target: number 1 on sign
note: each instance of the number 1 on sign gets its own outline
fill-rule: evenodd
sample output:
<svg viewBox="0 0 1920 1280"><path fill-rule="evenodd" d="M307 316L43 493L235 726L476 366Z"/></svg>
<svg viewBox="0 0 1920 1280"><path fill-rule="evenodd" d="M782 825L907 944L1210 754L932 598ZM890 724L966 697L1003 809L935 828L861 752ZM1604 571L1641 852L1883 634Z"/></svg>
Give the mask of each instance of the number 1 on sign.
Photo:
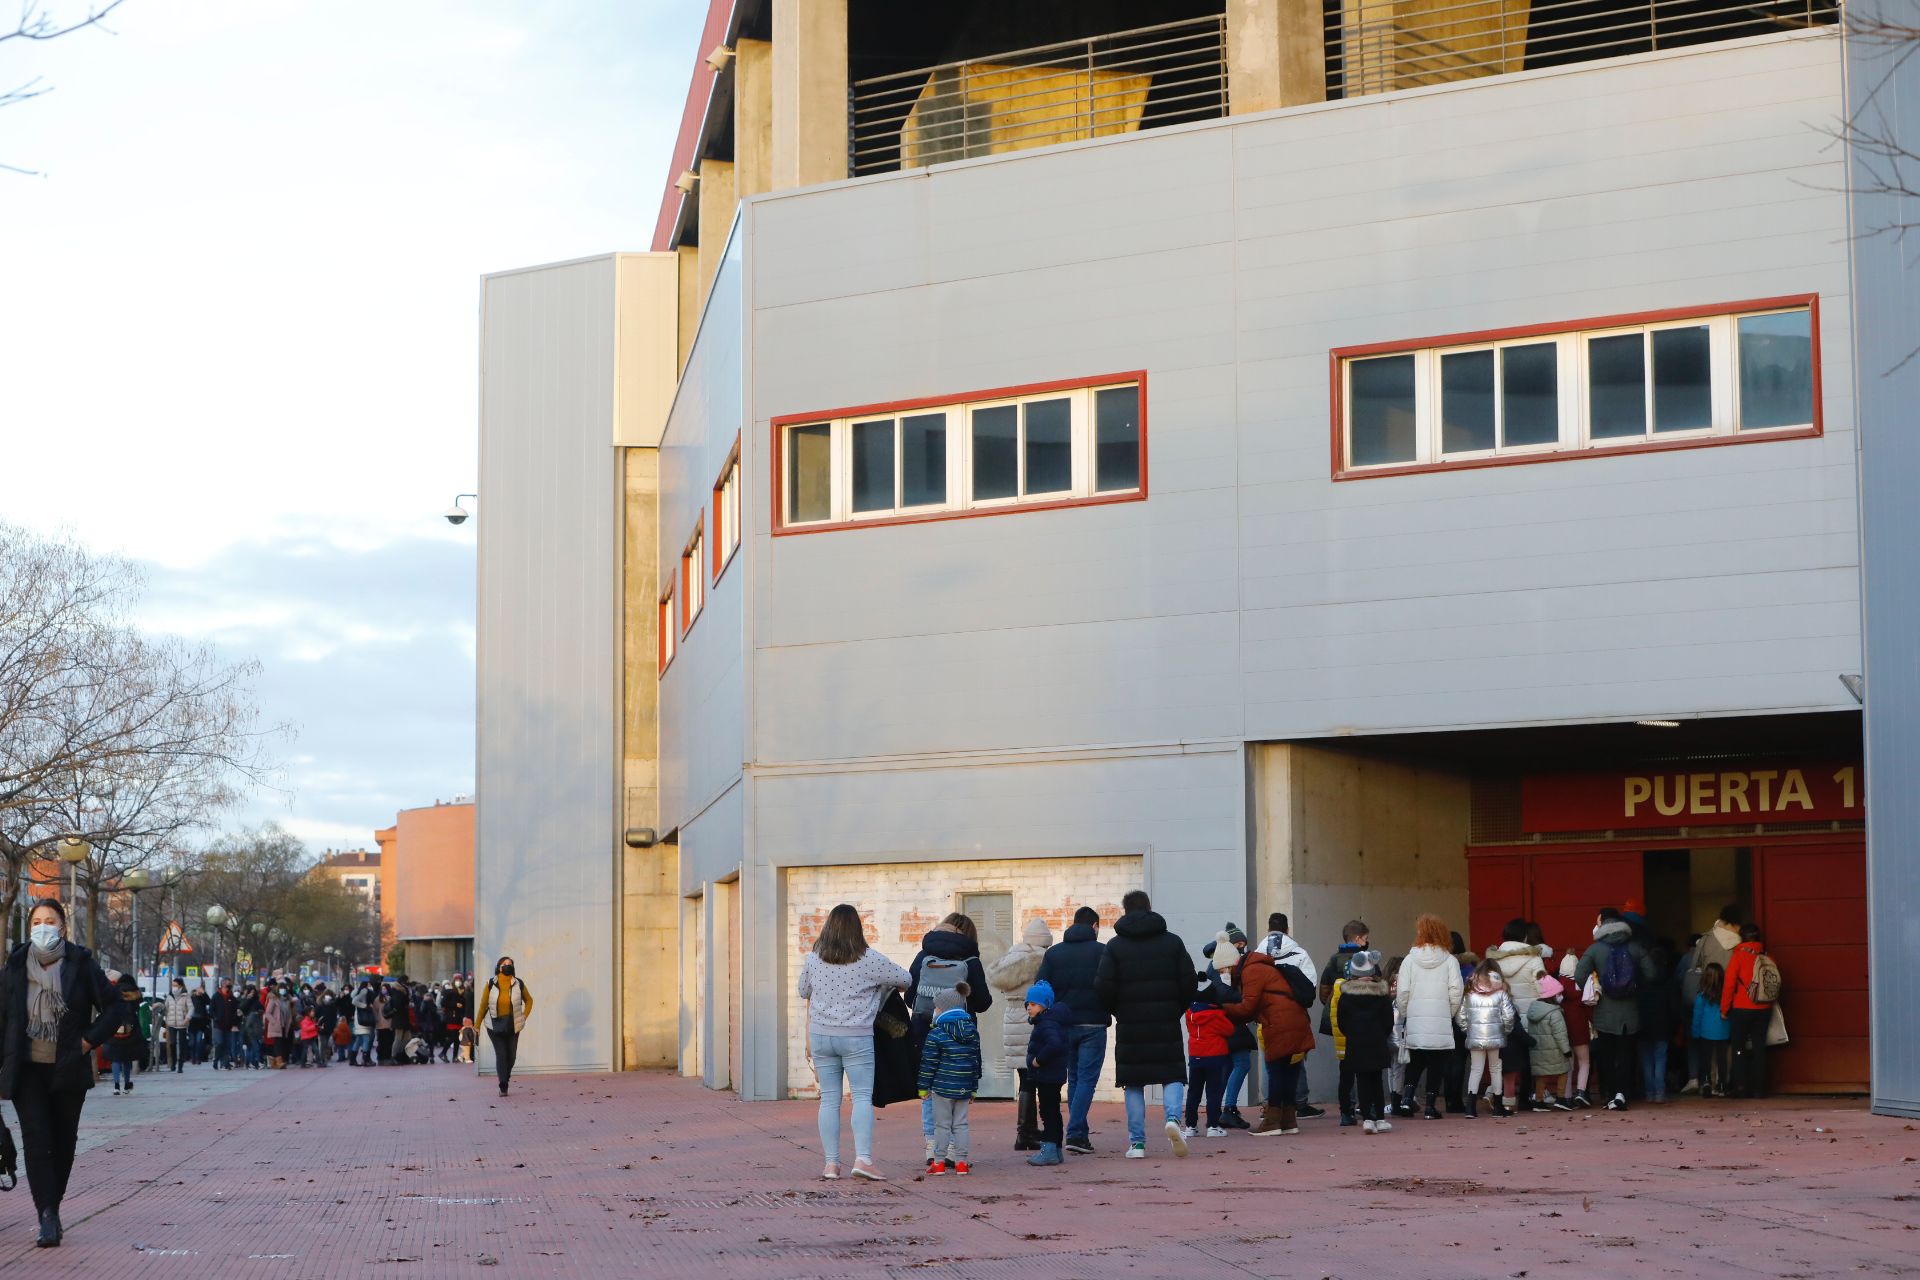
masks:
<svg viewBox="0 0 1920 1280"><path fill-rule="evenodd" d="M1837 771L1833 776L1834 781L1842 787L1842 807L1850 809L1856 805L1856 767L1848 766Z"/></svg>

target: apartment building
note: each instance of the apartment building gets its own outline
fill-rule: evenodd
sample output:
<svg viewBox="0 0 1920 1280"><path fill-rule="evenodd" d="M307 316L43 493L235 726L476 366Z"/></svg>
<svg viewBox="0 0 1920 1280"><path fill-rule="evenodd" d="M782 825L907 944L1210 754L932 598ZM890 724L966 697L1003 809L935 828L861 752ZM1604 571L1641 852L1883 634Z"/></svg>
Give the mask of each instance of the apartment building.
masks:
<svg viewBox="0 0 1920 1280"><path fill-rule="evenodd" d="M1913 1006L1883 922L1899 919L1912 801L1875 761L1905 758L1915 691L1899 637L1920 603L1900 562L1916 325L1912 271L1868 234L1891 207L1860 195L1862 154L1831 135L1849 113L1912 127L1914 76L1809 0L1307 0L905 7L853 0L714 4L651 251L489 278L483 300L479 939L562 976L578 1016L527 1056L552 1069L668 1064L754 1099L805 1092L797 961L832 904L859 904L878 947L904 963L940 914L969 911L991 957L1036 914L1055 924L1141 885L1191 946L1282 909L1317 953L1356 915L1390 952L1434 909L1481 947L1522 914L1562 949L1584 946L1596 906L1628 906L1680 943L1733 899L1759 917L1790 980L1783 1086L1874 1092L1884 1110L1920 1110L1920 1049L1899 1024Z"/></svg>

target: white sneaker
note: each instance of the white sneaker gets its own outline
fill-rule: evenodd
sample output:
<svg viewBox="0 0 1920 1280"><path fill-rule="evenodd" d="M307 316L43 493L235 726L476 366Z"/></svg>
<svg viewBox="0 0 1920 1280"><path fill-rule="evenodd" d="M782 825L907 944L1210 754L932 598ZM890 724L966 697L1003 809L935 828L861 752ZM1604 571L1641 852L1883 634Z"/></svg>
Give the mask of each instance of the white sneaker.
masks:
<svg viewBox="0 0 1920 1280"><path fill-rule="evenodd" d="M1145 1146L1143 1142L1136 1144L1131 1144L1125 1154L1125 1158L1130 1159L1144 1159L1146 1155Z"/></svg>
<svg viewBox="0 0 1920 1280"><path fill-rule="evenodd" d="M1371 1119L1367 1119L1362 1122L1363 1133L1369 1135L1377 1134L1377 1126L1375 1121Z"/></svg>
<svg viewBox="0 0 1920 1280"><path fill-rule="evenodd" d="M1196 1129L1191 1126L1183 1126L1181 1128L1181 1133L1183 1137L1190 1140L1196 1136Z"/></svg>
<svg viewBox="0 0 1920 1280"><path fill-rule="evenodd" d="M1205 1132L1205 1136L1209 1138L1218 1138L1227 1136L1227 1130L1218 1126L1210 1126Z"/></svg>
<svg viewBox="0 0 1920 1280"><path fill-rule="evenodd" d="M1164 1129L1172 1148L1173 1154L1177 1157L1186 1157L1189 1152L1186 1133L1177 1121L1169 1120L1165 1122Z"/></svg>
<svg viewBox="0 0 1920 1280"><path fill-rule="evenodd" d="M1682 1094L1694 1094L1700 1091L1699 1081L1696 1079L1689 1079L1682 1087L1679 1091Z"/></svg>
<svg viewBox="0 0 1920 1280"><path fill-rule="evenodd" d="M1374 1123L1374 1127L1373 1131L1376 1133L1386 1133L1391 1131L1393 1127L1387 1120L1383 1119Z"/></svg>

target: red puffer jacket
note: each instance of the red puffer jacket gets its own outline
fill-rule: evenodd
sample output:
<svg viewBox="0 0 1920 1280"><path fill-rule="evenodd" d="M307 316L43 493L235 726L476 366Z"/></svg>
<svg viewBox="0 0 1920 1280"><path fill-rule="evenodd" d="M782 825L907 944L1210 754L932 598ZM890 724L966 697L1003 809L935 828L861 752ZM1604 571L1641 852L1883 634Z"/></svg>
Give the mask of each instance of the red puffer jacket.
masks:
<svg viewBox="0 0 1920 1280"><path fill-rule="evenodd" d="M1722 990L1721 1004L1723 1016L1734 1010L1753 1010L1770 1009L1771 1005L1755 1001L1751 997L1749 989L1754 976L1757 957L1763 952L1761 942L1750 941L1739 944L1729 955Z"/></svg>
<svg viewBox="0 0 1920 1280"><path fill-rule="evenodd" d="M1196 1003L1189 1008L1184 1016L1187 1024L1188 1040L1188 1053L1190 1057L1227 1056L1230 1052L1229 1040L1234 1030L1234 1022L1212 1004Z"/></svg>

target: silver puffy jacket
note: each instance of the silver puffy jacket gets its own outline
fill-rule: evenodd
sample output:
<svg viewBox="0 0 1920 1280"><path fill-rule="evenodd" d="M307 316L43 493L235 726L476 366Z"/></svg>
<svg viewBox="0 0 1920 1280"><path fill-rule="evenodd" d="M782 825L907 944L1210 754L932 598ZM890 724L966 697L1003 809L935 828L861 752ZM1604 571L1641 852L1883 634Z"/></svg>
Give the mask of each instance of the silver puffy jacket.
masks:
<svg viewBox="0 0 1920 1280"><path fill-rule="evenodd" d="M1516 1015L1513 1003L1504 988L1486 994L1469 985L1456 1017L1457 1024L1465 1031L1465 1044L1468 1049L1499 1049L1505 1046L1508 1034L1515 1025Z"/></svg>

